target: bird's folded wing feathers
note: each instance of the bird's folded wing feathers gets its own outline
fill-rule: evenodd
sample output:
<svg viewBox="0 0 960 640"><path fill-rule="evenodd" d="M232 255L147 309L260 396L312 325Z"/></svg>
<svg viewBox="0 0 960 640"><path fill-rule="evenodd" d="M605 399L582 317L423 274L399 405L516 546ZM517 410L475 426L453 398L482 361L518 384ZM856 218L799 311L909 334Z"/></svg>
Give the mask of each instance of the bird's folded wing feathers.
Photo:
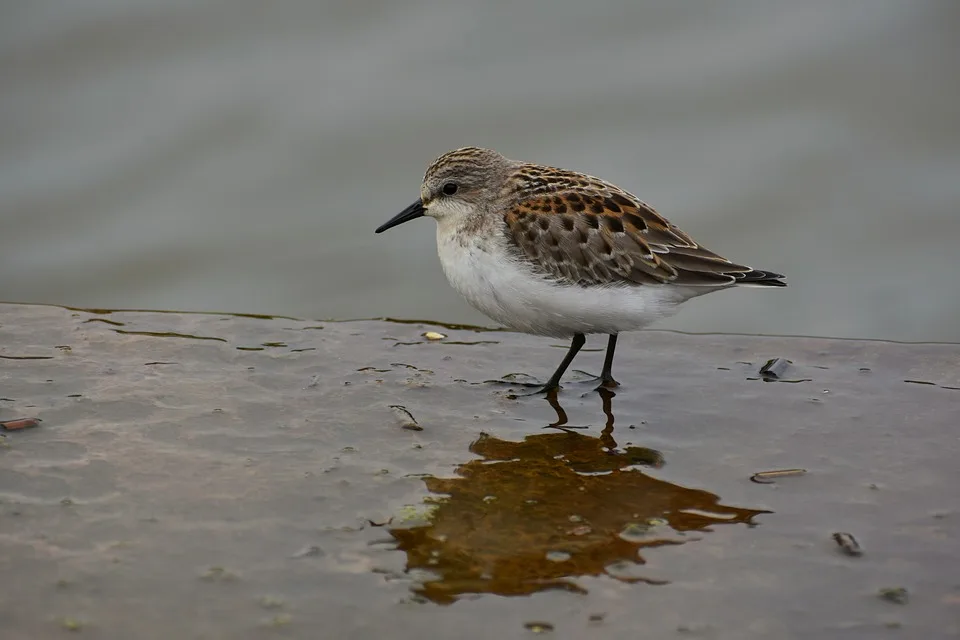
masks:
<svg viewBox="0 0 960 640"><path fill-rule="evenodd" d="M607 183L598 180L586 189L581 187L546 195L536 195L516 203L503 218L518 256L543 274L565 283L585 286L610 284L643 285L727 286L744 283L784 285L775 279L783 276L736 264L700 246L681 230L670 223L645 203Z"/></svg>

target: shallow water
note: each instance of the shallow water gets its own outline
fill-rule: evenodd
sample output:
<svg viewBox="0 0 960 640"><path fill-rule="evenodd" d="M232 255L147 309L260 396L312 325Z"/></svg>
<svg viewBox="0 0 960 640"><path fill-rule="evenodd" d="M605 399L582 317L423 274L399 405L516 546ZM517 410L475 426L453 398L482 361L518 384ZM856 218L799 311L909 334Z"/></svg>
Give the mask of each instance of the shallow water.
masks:
<svg viewBox="0 0 960 640"><path fill-rule="evenodd" d="M851 0L701 2L557 1L511 5L500 3L291 1L280 3L148 0L32 0L4 10L0 26L0 275L0 300L35 301L91 307L186 309L288 314L315 318L404 317L486 324L446 285L436 260L431 221L420 221L378 237L371 230L415 199L424 167L442 151L469 144L492 146L511 156L600 174L641 196L711 249L757 267L787 273L791 287L778 292L733 291L697 300L662 328L960 342L960 279L956 278L960 217L960 129L956 125L959 4L948 0Z"/></svg>
<svg viewBox="0 0 960 640"><path fill-rule="evenodd" d="M0 421L31 415L43 419L36 428L6 432L0 457L0 624L7 639L49 637L69 628L91 638L521 637L551 630L554 637L874 638L887 633L920 638L958 637L960 534L955 406L960 398L959 346L647 332L623 337L614 371L624 386L601 395L586 374L571 375L554 404L541 397L514 397L520 382L547 376L566 346L511 333L380 322L319 323L289 319L153 313L97 313L50 307L0 305ZM773 356L791 360L780 381L765 382L757 372ZM807 471L766 485L750 481L757 472L796 468ZM852 534L864 550L860 557L846 555L831 537L840 532ZM587 351L574 364L591 371L603 356Z"/></svg>

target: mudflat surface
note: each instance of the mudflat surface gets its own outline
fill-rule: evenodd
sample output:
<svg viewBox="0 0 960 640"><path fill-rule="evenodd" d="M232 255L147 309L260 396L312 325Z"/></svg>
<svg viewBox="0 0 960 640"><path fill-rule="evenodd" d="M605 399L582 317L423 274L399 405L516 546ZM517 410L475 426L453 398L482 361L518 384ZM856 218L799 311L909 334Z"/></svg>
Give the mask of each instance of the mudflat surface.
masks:
<svg viewBox="0 0 960 640"><path fill-rule="evenodd" d="M615 371L623 387L599 394L585 375L572 375L554 404L541 397L513 397L511 383L549 376L567 345L512 333L375 321L324 323L278 318L142 312L101 313L42 306L0 305L0 421L37 416L41 424L0 437L0 622L4 639L61 637L118 638L628 638L947 638L960 636L960 345L641 332L622 336ZM757 370L774 356L792 360L781 381L763 381ZM793 468L808 472L762 484L750 480L756 472ZM831 535L852 533L863 555L846 555ZM603 355L585 351L573 366L597 370Z"/></svg>

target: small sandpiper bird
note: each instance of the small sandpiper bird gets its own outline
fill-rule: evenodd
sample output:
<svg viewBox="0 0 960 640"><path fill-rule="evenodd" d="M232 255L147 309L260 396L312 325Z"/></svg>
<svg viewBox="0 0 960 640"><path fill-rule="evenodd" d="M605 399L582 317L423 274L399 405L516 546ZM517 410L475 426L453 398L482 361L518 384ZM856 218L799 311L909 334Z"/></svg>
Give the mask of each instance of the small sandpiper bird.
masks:
<svg viewBox="0 0 960 640"><path fill-rule="evenodd" d="M640 329L656 320L672 315L681 303L699 295L736 286L783 287L782 275L737 264L707 250L637 197L604 180L581 173L512 160L491 149L466 147L442 155L425 171L419 199L376 230L376 234L424 215L437 219L438 252L445 275L453 287L475 308L510 329L538 335L573 338L568 352L541 391L556 391L566 369L584 344L586 334L609 334L608 345L600 378L602 387L619 386L611 373L618 332Z"/></svg>

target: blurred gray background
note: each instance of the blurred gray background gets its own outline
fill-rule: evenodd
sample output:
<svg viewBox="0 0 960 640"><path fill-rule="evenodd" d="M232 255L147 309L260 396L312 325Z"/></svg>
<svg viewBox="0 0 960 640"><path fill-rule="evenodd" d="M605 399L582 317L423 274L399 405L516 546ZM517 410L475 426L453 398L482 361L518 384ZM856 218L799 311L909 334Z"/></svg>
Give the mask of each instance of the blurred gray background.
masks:
<svg viewBox="0 0 960 640"><path fill-rule="evenodd" d="M233 311L337 319L389 316L490 324L447 286L436 258L433 221L420 220L379 236L372 229L415 199L425 166L443 151L466 145L491 146L512 157L598 174L639 195L710 248L737 261L789 275L789 289L728 291L696 300L661 328L960 342L960 4L954 0L780 0L461 2L430 0L255 1L249 0L29 0L0 8L0 300L100 307Z"/></svg>

